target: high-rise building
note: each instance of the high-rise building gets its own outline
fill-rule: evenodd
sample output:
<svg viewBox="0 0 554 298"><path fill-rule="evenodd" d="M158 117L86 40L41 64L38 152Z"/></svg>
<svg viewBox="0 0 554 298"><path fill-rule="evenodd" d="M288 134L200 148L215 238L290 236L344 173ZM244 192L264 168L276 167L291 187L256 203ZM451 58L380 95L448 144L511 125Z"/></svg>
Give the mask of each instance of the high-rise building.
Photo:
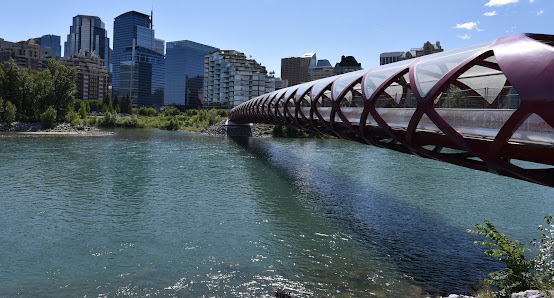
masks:
<svg viewBox="0 0 554 298"><path fill-rule="evenodd" d="M317 66L317 63L318 61L316 57L316 53L306 53L301 57L308 61L308 81L310 81L314 80L314 71Z"/></svg>
<svg viewBox="0 0 554 298"><path fill-rule="evenodd" d="M13 59L19 67L27 67L36 70L42 70L42 50L38 42L34 39L30 39L26 41L22 41L15 43L6 41L0 38L0 63Z"/></svg>
<svg viewBox="0 0 554 298"><path fill-rule="evenodd" d="M198 95L198 91L203 88L204 64L204 60L205 56L218 49L217 48L187 40L167 42L166 57L165 93L164 104L184 105L185 109L192 108L198 108L200 101Z"/></svg>
<svg viewBox="0 0 554 298"><path fill-rule="evenodd" d="M61 65L62 64L76 69L77 73L77 91L75 95L76 98L87 100L94 99L103 100L105 95L108 93L108 70L104 65L104 61L94 52L81 51L79 54L71 54L70 56L60 60Z"/></svg>
<svg viewBox="0 0 554 298"><path fill-rule="evenodd" d="M268 75L266 68L255 61L251 59L247 59L244 53L232 50L219 50L205 56L203 97L204 97L203 107L212 108L230 109L250 99L275 90L275 82L273 76Z"/></svg>
<svg viewBox="0 0 554 298"><path fill-rule="evenodd" d="M129 11L115 18L114 23L113 52L112 81L113 91L121 97L129 93L133 107L149 106L150 107L163 105L164 101L165 70L164 41L160 39L156 39L152 23L152 17L145 14L134 11Z"/></svg>
<svg viewBox="0 0 554 298"><path fill-rule="evenodd" d="M431 54L441 52L443 51L439 40L435 44L431 44L428 40L421 48L412 48L411 50L404 52L386 52L380 54L380 65L392 63L399 61L406 60Z"/></svg>
<svg viewBox="0 0 554 298"><path fill-rule="evenodd" d="M49 59L60 60L61 56L61 51L60 36L54 35L45 35L38 38L34 38L34 40L37 44L41 46L41 52L42 68L43 70L47 68L47 60Z"/></svg>
<svg viewBox="0 0 554 298"><path fill-rule="evenodd" d="M281 78L288 81L288 86L291 86L299 84L310 81L308 73L309 59L301 57L291 57L287 58L281 58Z"/></svg>
<svg viewBox="0 0 554 298"><path fill-rule="evenodd" d="M317 61L318 61L316 57L316 53L306 53L301 57L308 61L308 68L315 68L317 65Z"/></svg>
<svg viewBox="0 0 554 298"><path fill-rule="evenodd" d="M332 76L334 75L334 69L330 62L326 59L322 59L324 60L318 60L317 63L316 67L312 69L311 74L312 80L317 80Z"/></svg>
<svg viewBox="0 0 554 298"><path fill-rule="evenodd" d="M51 58L57 60L61 60L61 40L60 36L50 34L48 35L44 35L38 39L40 43L39 43L42 48L48 47L52 50L50 51L51 55L49 58Z"/></svg>
<svg viewBox="0 0 554 298"><path fill-rule="evenodd" d="M64 44L64 57L68 57L73 54L78 54L82 51L90 52L94 52L103 60L106 67L109 67L110 62L109 57L109 39L107 35L104 22L97 16L78 15L73 18L73 22L70 28L70 32L67 36L67 40Z"/></svg>
<svg viewBox="0 0 554 298"><path fill-rule="evenodd" d="M358 63L356 59L352 56L343 56L345 55L341 56L341 61L335 65L334 70L334 74L337 75L355 71L360 70L362 69L361 64L362 63Z"/></svg>

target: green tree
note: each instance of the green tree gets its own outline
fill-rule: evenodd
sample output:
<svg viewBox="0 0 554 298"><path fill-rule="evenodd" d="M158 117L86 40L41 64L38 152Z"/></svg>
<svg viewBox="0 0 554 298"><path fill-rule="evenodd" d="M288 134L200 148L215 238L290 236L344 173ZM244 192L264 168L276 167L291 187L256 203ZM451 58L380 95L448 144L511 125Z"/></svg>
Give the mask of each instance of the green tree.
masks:
<svg viewBox="0 0 554 298"><path fill-rule="evenodd" d="M37 106L37 98L34 92L36 91L35 84L36 77L38 72L33 70L29 68L19 68L19 82L20 80L19 89L19 95L17 103L17 108L18 112L17 119L24 121L28 121L33 119L34 113Z"/></svg>
<svg viewBox="0 0 554 298"><path fill-rule="evenodd" d="M176 107L172 106L165 106L163 110L163 115L166 116L175 116L180 115L180 112Z"/></svg>
<svg viewBox="0 0 554 298"><path fill-rule="evenodd" d="M56 126L56 122L57 114L55 109L51 106L47 108L45 112L41 114L41 121L43 125L43 127L48 129L53 128Z"/></svg>
<svg viewBox="0 0 554 298"><path fill-rule="evenodd" d="M54 107L56 111L57 121L64 119L75 99L74 95L76 91L76 82L77 74L75 69L70 67L65 66L52 59L48 59L48 70L52 77L53 86L48 98L48 103Z"/></svg>
<svg viewBox="0 0 554 298"><path fill-rule="evenodd" d="M0 97L4 95L4 86L3 86L5 79L5 74L3 64L0 63Z"/></svg>
<svg viewBox="0 0 554 298"><path fill-rule="evenodd" d="M122 99L120 103L120 107L121 113L126 114L131 114L132 106L131 107L131 102L129 94L126 94Z"/></svg>
<svg viewBox="0 0 554 298"><path fill-rule="evenodd" d="M2 122L4 110L4 102L1 96L0 99L0 122ZM1 65L0 67L1 69Z"/></svg>
<svg viewBox="0 0 554 298"><path fill-rule="evenodd" d="M11 59L3 64L3 72L4 74L0 83L2 85L3 95L4 100L14 102L19 98L20 81L19 76L19 68L13 59Z"/></svg>
<svg viewBox="0 0 554 298"><path fill-rule="evenodd" d="M80 107L78 113L81 119L84 119L86 116L87 110L86 112L87 108L86 109L87 104L84 102L83 101L80 105Z"/></svg>
<svg viewBox="0 0 554 298"><path fill-rule="evenodd" d="M117 110L120 105L119 99L117 94L115 94L113 98L112 105L113 105L113 109L116 110Z"/></svg>
<svg viewBox="0 0 554 298"><path fill-rule="evenodd" d="M9 101L8 100L5 104L3 116L3 118L6 124L10 125L16 120L16 116L17 110L16 106Z"/></svg>
<svg viewBox="0 0 554 298"><path fill-rule="evenodd" d="M48 98L52 91L53 85L53 80L50 71L42 71L40 72L34 72L34 88L33 95L35 98L33 111L33 118L40 121L40 116L47 108Z"/></svg>
<svg viewBox="0 0 554 298"><path fill-rule="evenodd" d="M110 93L106 93L102 100L102 104L108 106L109 106L111 102L111 98L109 94Z"/></svg>

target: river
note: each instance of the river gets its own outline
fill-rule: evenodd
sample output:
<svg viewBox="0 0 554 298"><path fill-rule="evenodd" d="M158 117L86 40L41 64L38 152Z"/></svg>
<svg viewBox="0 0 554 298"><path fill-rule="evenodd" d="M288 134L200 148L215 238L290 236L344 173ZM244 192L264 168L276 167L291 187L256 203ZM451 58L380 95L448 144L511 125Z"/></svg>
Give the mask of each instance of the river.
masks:
<svg viewBox="0 0 554 298"><path fill-rule="evenodd" d="M500 268L498 263L489 259L473 241L480 238L465 231L489 219L503 232L525 243L538 236L537 225L543 224L545 215L554 215L554 189L516 180L342 140L252 138L243 140L155 130L119 130L111 136L43 136L0 133L0 296L219 296L261 297L273 295L278 288L297 296L352 296L409 297L430 294L467 293L468 285L476 283L489 272Z"/></svg>

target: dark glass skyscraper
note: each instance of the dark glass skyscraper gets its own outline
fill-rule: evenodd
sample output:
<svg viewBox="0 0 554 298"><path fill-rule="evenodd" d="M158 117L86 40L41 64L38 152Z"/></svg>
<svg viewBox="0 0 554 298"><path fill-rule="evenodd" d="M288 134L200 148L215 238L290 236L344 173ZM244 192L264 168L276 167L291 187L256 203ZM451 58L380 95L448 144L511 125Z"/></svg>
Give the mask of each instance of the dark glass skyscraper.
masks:
<svg viewBox="0 0 554 298"><path fill-rule="evenodd" d="M202 89L203 84L204 66L204 57L211 52L218 49L213 47L187 40L181 41L167 42L166 64L165 91L165 104L185 105L185 108L197 108L199 103L198 91Z"/></svg>
<svg viewBox="0 0 554 298"><path fill-rule="evenodd" d="M165 68L164 41L156 38L152 26L152 21L151 16L134 11L130 11L115 18L114 23L112 80L113 91L121 97L127 94L131 97L132 105L136 107L147 106L161 106L164 102Z"/></svg>
<svg viewBox="0 0 554 298"><path fill-rule="evenodd" d="M70 32L67 36L67 40L64 45L64 57L68 57L73 54L78 54L81 50L89 52L95 51L100 58L104 60L104 66L109 67L110 62L109 57L109 39L104 24L99 17L95 16L78 15L73 18L73 23L70 27Z"/></svg>
<svg viewBox="0 0 554 298"><path fill-rule="evenodd" d="M61 57L61 43L60 36L49 34L51 35L45 35L40 38L40 43L41 47L50 47L52 52L51 53L52 58L58 61Z"/></svg>

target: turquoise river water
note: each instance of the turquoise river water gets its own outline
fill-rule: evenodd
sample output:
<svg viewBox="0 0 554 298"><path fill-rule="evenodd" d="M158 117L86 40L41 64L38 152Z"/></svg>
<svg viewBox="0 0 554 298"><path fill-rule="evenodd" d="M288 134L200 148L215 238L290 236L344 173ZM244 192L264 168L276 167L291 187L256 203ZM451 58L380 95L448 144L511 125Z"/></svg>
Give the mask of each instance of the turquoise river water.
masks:
<svg viewBox="0 0 554 298"><path fill-rule="evenodd" d="M542 224L544 215L554 215L554 189L342 140L266 139L233 140L229 138L153 130L122 130L111 136L43 136L0 133L0 296L177 296L258 297L271 296L280 288L294 297L349 296L408 297L430 294L467 293L469 286L500 265L483 254L483 248L472 243L478 237L465 230L489 219L503 232L525 243L538 235L537 225Z"/></svg>

